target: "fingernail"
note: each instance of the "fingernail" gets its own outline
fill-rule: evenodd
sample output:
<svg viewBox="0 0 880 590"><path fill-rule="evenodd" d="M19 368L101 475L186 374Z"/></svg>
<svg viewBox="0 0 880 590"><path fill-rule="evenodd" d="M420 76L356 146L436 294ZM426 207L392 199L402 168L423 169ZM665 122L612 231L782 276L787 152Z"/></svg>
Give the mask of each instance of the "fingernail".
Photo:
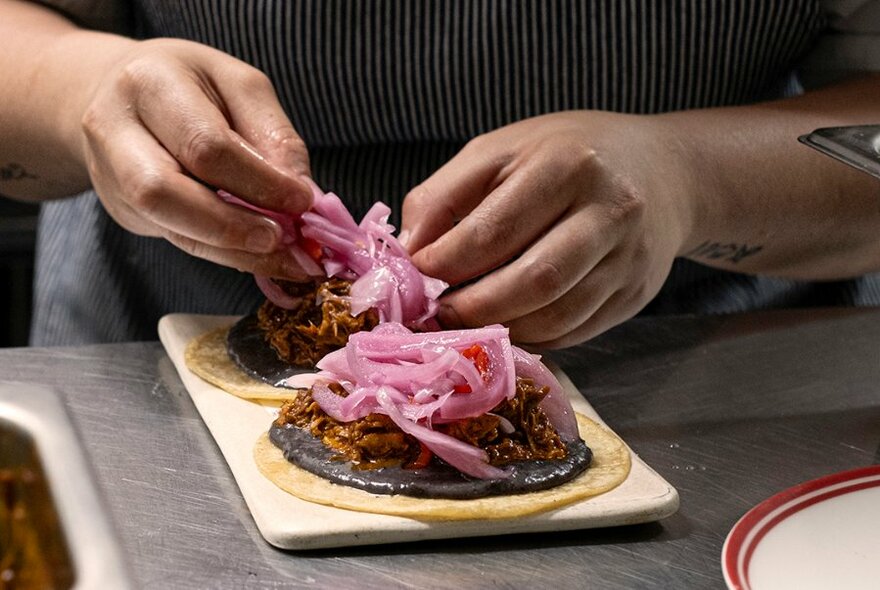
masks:
<svg viewBox="0 0 880 590"><path fill-rule="evenodd" d="M405 248L407 248L411 237L411 233L409 229L405 229L400 232L398 238L398 242Z"/></svg>
<svg viewBox="0 0 880 590"><path fill-rule="evenodd" d="M283 270L285 278L299 282L308 282L311 278L293 259L285 259L283 263Z"/></svg>
<svg viewBox="0 0 880 590"><path fill-rule="evenodd" d="M325 194L325 192L310 176L299 174L296 178L303 188L303 194L308 196L311 202Z"/></svg>
<svg viewBox="0 0 880 590"><path fill-rule="evenodd" d="M259 226L248 233L246 238L245 245L246 249L253 252L266 253L271 252L276 248L278 239L278 232L276 228L263 225L265 226Z"/></svg>
<svg viewBox="0 0 880 590"><path fill-rule="evenodd" d="M295 184L296 186L284 194L283 201L281 205L281 210L288 214L296 214L304 212L310 208L314 200L314 195L307 185L298 179Z"/></svg>

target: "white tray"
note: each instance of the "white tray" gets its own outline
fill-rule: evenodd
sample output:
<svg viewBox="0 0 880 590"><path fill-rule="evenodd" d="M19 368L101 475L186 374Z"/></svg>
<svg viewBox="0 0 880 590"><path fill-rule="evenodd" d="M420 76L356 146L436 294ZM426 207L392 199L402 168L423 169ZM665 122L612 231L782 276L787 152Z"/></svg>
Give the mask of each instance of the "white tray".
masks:
<svg viewBox="0 0 880 590"><path fill-rule="evenodd" d="M201 379L189 371L184 362L184 350L191 339L209 330L234 323L237 317L178 314L170 314L159 321L160 338L194 403L228 463L261 534L271 544L284 549L311 549L434 539L593 528L656 521L672 514L678 509L678 492L633 453L631 473L621 485L606 493L557 510L530 516L506 520L428 521L344 510L303 501L279 489L257 470L252 453L257 438L268 430L273 419L266 407L228 394ZM601 419L561 371L553 370L571 397L575 410L604 425Z"/></svg>

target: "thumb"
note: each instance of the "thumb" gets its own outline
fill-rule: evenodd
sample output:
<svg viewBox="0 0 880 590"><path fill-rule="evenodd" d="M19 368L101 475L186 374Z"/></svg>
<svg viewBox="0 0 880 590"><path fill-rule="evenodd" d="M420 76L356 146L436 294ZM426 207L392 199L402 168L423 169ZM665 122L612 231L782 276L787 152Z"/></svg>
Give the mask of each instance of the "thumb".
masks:
<svg viewBox="0 0 880 590"><path fill-rule="evenodd" d="M433 242L454 227L456 223L473 210L494 187L495 180L499 177L498 165L484 154L475 154L471 143L428 178L409 192L403 200L400 241L412 255Z"/></svg>

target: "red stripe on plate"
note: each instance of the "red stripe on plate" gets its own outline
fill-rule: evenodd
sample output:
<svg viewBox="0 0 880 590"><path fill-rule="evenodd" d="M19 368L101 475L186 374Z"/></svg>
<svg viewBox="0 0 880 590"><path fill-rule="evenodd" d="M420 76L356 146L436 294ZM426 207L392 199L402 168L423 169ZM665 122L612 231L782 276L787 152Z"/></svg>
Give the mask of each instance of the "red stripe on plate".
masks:
<svg viewBox="0 0 880 590"><path fill-rule="evenodd" d="M723 549L722 561L725 576L730 587L737 590L748 590L750 586L748 575L748 568L753 552L762 538L775 526L784 519L801 510L817 503L843 494L880 486L880 465L873 465L826 476L800 484L779 493L758 504L743 516L734 526L728 536ZM845 485L808 498L802 497L829 487L837 486L851 481L853 485ZM765 523L760 522L776 510L790 503L793 504ZM742 569L740 575L739 558L744 548L745 552ZM754 537L746 545L746 537L755 529Z"/></svg>

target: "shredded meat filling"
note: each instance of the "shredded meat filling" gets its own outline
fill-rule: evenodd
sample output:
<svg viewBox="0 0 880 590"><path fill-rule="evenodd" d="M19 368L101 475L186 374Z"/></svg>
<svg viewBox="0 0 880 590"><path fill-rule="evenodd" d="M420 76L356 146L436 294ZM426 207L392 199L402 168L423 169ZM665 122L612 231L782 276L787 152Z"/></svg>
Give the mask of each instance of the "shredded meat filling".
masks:
<svg viewBox="0 0 880 590"><path fill-rule="evenodd" d="M300 299L299 305L290 310L279 307L267 300L260 306L257 313L258 325L267 342L281 359L295 366L311 368L327 354L345 346L350 335L362 330L370 330L378 324L378 317L373 309L352 317L348 297L352 281L332 278L327 280L308 283L298 283L287 281L275 281L287 294Z"/></svg>
<svg viewBox="0 0 880 590"><path fill-rule="evenodd" d="M501 403L489 414L437 427L453 437L483 449L487 452L490 464L499 467L518 460L563 459L567 454L565 445L538 404L547 395L548 387L538 387L529 379L517 378L517 390L514 398ZM370 469L398 465L408 468L418 463L422 449L418 440L402 431L385 415L371 414L362 419L347 423L342 423L328 416L312 398L310 392L303 391L295 398L283 404L275 426L290 425L301 428L308 428L313 436L321 439L324 444L339 453L337 459L350 461L358 469ZM501 416L513 425L513 432L507 433L502 427ZM330 388L338 395L345 396L345 391L339 384L331 384Z"/></svg>
<svg viewBox="0 0 880 590"><path fill-rule="evenodd" d="M532 380L517 377L517 392L513 399L503 401L489 414L452 423L446 429L446 433L458 439L483 449L488 453L490 465L501 466L516 460L563 459L567 453L565 446L549 419L538 405L550 390L546 387L537 387ZM514 430L510 434L501 431L499 415L513 424Z"/></svg>
<svg viewBox="0 0 880 590"><path fill-rule="evenodd" d="M369 469L410 463L416 459L420 451L420 445L415 438L401 431L388 416L373 413L359 420L346 423L342 423L327 415L313 399L309 391L301 391L298 396L284 404L275 423L278 426L291 425L301 428L307 428L313 436L321 439L324 444L338 452L338 459L351 461L356 468ZM334 383L328 387L336 394L344 397L347 393L341 385Z"/></svg>

